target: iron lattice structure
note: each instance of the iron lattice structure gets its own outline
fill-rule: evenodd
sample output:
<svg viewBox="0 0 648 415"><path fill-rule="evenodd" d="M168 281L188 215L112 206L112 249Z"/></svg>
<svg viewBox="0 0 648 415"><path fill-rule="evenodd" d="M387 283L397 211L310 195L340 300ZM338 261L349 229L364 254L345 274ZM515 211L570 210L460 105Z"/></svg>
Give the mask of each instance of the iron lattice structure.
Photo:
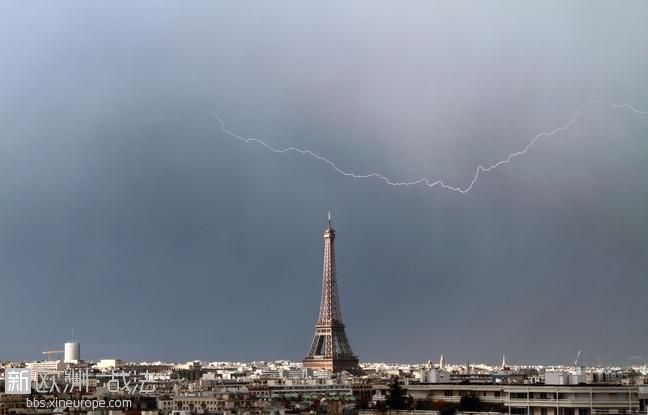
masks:
<svg viewBox="0 0 648 415"><path fill-rule="evenodd" d="M331 227L330 214L328 225L324 232L324 257L322 291L319 317L316 325L314 338L308 353L303 362L303 366L307 368L341 371L359 372L358 359L353 353L345 332L345 327L342 321L342 315L338 295L334 246L335 230Z"/></svg>

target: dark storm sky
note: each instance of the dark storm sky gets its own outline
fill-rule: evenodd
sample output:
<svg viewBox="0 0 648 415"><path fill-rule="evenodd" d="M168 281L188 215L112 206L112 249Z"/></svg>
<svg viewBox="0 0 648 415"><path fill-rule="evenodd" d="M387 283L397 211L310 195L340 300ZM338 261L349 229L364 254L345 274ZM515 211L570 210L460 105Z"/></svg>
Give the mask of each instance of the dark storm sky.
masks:
<svg viewBox="0 0 648 415"><path fill-rule="evenodd" d="M81 341L83 358L204 360L301 359L310 343L319 306L323 226L329 209L338 233L338 272L343 312L351 344L362 360L426 361L444 353L449 361L498 361L505 351L510 362L566 363L582 348L582 361L627 364L648 361L647 301L648 239L648 117L599 106L588 107L569 131L543 140L526 155L486 176L466 195L420 187L394 188L374 180L359 181L338 176L323 164L297 155L278 155L223 135L210 111L217 111L236 133L264 139L276 147L299 146L327 155L341 167L359 172L378 171L397 180L443 178L450 184L466 186L478 164L493 163L524 147L535 134L565 124L583 101L598 99L648 108L647 72L648 4L644 2L213 2L2 2L0 13L0 359L38 359L41 351L59 347L74 327Z"/></svg>

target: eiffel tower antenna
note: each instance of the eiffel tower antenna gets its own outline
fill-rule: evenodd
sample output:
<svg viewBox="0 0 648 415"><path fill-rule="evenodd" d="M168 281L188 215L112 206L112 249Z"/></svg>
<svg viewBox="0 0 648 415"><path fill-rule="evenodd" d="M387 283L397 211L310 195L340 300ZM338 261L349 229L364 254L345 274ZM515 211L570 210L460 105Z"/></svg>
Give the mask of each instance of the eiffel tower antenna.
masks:
<svg viewBox="0 0 648 415"><path fill-rule="evenodd" d="M307 356L303 359L303 367L321 370L359 372L358 359L353 353L345 332L345 327L342 321L342 315L338 295L334 245L335 231L331 225L331 216L329 211L328 218L328 225L324 232L324 255L322 293L319 316L315 329L315 335Z"/></svg>

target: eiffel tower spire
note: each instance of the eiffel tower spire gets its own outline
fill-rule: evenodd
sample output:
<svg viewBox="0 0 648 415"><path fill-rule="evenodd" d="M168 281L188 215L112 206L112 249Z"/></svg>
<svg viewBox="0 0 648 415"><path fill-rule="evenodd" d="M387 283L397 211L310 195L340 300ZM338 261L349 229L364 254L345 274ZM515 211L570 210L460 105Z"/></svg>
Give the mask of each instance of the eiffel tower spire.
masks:
<svg viewBox="0 0 648 415"><path fill-rule="evenodd" d="M334 248L335 232L331 224L331 217L329 211L328 224L324 231L324 255L322 293L319 316L315 329L315 335L307 356L303 360L303 367L335 371L345 370L351 372L359 372L358 358L353 354L345 332L338 295Z"/></svg>

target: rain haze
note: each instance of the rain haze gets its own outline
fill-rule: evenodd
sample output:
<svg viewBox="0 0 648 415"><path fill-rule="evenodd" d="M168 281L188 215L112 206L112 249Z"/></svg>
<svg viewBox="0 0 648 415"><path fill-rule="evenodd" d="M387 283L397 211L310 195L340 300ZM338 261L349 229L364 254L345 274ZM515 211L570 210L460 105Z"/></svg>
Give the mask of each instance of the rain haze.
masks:
<svg viewBox="0 0 648 415"><path fill-rule="evenodd" d="M648 361L647 301L648 239L648 117L626 109L588 104L570 129L540 140L528 153L484 175L466 195L427 186L392 187L379 180L344 177L319 160L293 153L276 154L255 143L243 143L222 132L214 111L236 135L261 139L277 148L295 146L324 155L342 169L362 174L377 172L401 182L426 178L466 188L479 164L490 165L525 147L536 134L565 125L583 102L596 99L648 110L647 2L489 2L437 1L230 2L0 2L0 334L0 360L33 360L64 342L74 327L86 359L117 357L127 360L300 360L308 350L319 308L324 229L328 210L333 214L341 305L351 345L362 361L428 361L444 353L448 362L499 361L504 352L511 363L567 363L581 350L583 363L626 364Z"/></svg>

